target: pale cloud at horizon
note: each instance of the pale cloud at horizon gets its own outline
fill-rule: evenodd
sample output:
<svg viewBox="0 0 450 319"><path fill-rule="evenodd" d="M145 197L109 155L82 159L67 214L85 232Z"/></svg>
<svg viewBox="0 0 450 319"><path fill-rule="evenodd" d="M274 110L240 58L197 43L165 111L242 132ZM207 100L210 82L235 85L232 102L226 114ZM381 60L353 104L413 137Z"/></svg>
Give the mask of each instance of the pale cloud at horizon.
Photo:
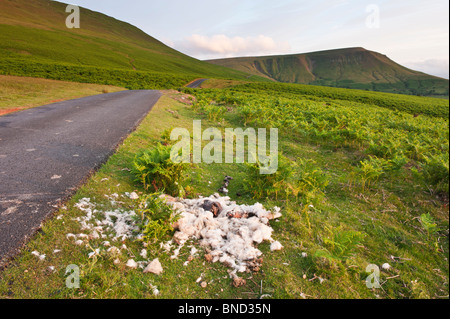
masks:
<svg viewBox="0 0 450 319"><path fill-rule="evenodd" d="M449 79L449 60L430 59L430 60L421 61L409 62L404 63L404 66L414 70L420 71L425 73L434 75L443 78Z"/></svg>
<svg viewBox="0 0 450 319"><path fill-rule="evenodd" d="M181 48L185 53L196 56L201 59L208 59L215 58L218 56L226 58L236 56L255 56L267 54L282 54L291 53L291 45L287 42L277 42L269 36L259 35L255 37L238 37L240 36L231 37L221 34L210 36L206 36L195 34L175 44L175 46Z"/></svg>

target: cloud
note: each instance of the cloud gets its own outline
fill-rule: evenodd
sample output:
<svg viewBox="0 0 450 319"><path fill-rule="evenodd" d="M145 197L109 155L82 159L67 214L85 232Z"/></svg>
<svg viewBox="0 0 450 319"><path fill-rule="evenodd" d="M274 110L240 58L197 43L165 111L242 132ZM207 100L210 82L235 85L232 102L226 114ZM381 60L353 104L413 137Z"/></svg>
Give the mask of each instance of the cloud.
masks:
<svg viewBox="0 0 450 319"><path fill-rule="evenodd" d="M217 58L230 57L253 56L275 54L285 54L291 52L291 47L289 43L285 42L278 42L267 36L261 35L253 37L241 37L239 36L231 37L221 34L210 36L206 36L195 34L180 42L176 47L186 53L201 58Z"/></svg>
<svg viewBox="0 0 450 319"><path fill-rule="evenodd" d="M407 67L411 69L419 71L444 78L449 79L449 60L433 59L427 59L429 60L402 63Z"/></svg>

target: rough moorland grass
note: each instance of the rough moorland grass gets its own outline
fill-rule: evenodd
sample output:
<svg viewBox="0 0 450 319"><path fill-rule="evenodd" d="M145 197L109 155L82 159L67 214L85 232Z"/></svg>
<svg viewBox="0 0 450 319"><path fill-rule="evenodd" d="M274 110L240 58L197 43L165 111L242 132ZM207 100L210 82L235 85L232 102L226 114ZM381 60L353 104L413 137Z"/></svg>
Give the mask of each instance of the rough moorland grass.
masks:
<svg viewBox="0 0 450 319"><path fill-rule="evenodd" d="M75 83L36 78L12 76L6 76L0 75L0 113L13 110L21 110L58 101L84 97L97 94L117 92L125 89L119 87L104 85Z"/></svg>
<svg viewBox="0 0 450 319"><path fill-rule="evenodd" d="M67 63L43 62L37 62L33 60L10 59L0 60L0 74L7 75L13 75L35 77L74 82L81 83L87 83L118 86L136 90L143 89L164 89L180 87L199 76L192 75L157 72L138 71L113 68L108 68L97 66L83 66Z"/></svg>
<svg viewBox="0 0 450 319"><path fill-rule="evenodd" d="M277 205L281 207L283 215L279 222L272 223L275 238L285 247L281 252L270 252L268 243L258 246L264 252L264 265L259 273L243 275L248 285L238 288L232 287L225 265L206 263L202 253L186 266L182 266L188 255L188 248L182 249L179 260L174 260L156 246L148 247L149 257L160 259L165 271L161 276L143 274L141 270L129 270L124 263L133 256L139 261L140 243L127 241L128 253L120 257L120 264L115 266L110 258L89 259L88 254L93 249L74 245L64 237L68 233L80 233L79 224L72 219L84 214L73 206L84 196L107 208L110 204L105 195L135 191L145 192L129 171L135 154L140 150L152 147L161 141L161 133L171 127L192 128L192 119L203 119L204 129L211 126L221 129L242 126L242 120L237 112L231 107L222 122L210 123L205 114L193 112L192 108L166 97L162 98L142 124L88 183L84 185L68 204L55 215L62 217L49 220L11 265L0 273L0 296L8 298L155 298L150 284L157 286L161 293L158 298L256 298L267 294L274 298L440 298L448 294L448 207L421 189L407 169L381 178L370 187L363 190L355 177L358 162L363 156L354 150L306 142L297 134L283 134L280 138L280 149L293 163L298 158L307 159L325 172L329 182L320 200L312 206L304 205L301 200L264 198L259 201L269 208ZM244 193L243 183L248 177L242 165L225 164L202 164L188 168L187 183L190 188L189 196L210 195L220 186L225 174L235 177L230 186L230 197L240 203L255 203L255 199ZM344 261L333 261L315 257L315 253L325 248L332 249L324 243L343 231L365 232L364 240L352 249L350 258ZM367 265L389 263L393 268L381 272L382 289L368 289L365 284ZM81 267L81 289L72 290L65 288L65 269L70 263ZM423 228L419 217L429 213L442 231L432 236ZM130 199L121 199L123 208L132 208L137 204ZM47 255L46 260L40 261L30 253L35 250ZM195 280L201 276L209 285L202 289ZM91 248L97 247L101 243L91 240ZM52 254L54 249L62 249L59 254ZM50 271L48 266L54 266L56 271Z"/></svg>
<svg viewBox="0 0 450 319"><path fill-rule="evenodd" d="M416 115L426 115L443 118L445 119L449 117L449 100L428 97L407 95L346 89L309 85L277 83L247 83L236 87L236 92L258 93L263 91L273 96L277 96L284 97L290 94L296 97L310 98L314 100L327 102L344 101L355 102L361 105L373 105Z"/></svg>

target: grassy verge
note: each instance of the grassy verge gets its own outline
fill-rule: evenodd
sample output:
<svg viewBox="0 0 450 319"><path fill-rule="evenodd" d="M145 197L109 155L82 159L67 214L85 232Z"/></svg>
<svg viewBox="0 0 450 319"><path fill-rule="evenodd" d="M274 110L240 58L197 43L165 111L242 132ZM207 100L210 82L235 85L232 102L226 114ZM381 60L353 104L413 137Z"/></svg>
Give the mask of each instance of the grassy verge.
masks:
<svg viewBox="0 0 450 319"><path fill-rule="evenodd" d="M110 93L125 90L124 88L106 85L87 84L50 80L46 79L12 76L6 76L0 75L0 115L51 103L93 95L105 93Z"/></svg>
<svg viewBox="0 0 450 319"><path fill-rule="evenodd" d="M183 101L177 93L171 90L159 101L151 113L110 159L42 229L7 268L0 273L0 297L11 298L258 298L265 294L275 298L431 298L448 297L448 207L416 184L410 172L406 169L391 175L380 178L378 182L364 189L355 180L360 153L347 147L334 147L306 141L299 134L281 134L279 147L291 164L302 158L321 168L328 180L328 184L312 205L305 205L302 200L268 197L259 201L268 208L281 206L283 216L279 222L272 223L274 238L283 244L284 250L272 253L267 242L259 246L264 255L264 262L260 272L243 274L248 284L238 288L233 287L225 265L207 263L202 252L185 267L184 263L189 255L189 247L182 248L179 259L173 259L157 245L147 247L148 259L159 258L164 270L160 276L145 274L139 269L130 269L125 264L130 257L141 262L142 243L128 240L113 245L127 245L116 264L110 256L104 253L89 259L88 254L103 246L104 239L91 239L88 246L76 246L67 234L79 234L82 230L75 218L86 215L74 206L81 198L87 198L103 209L136 209L137 202L124 196L114 203L104 196L129 192L145 193L143 187L137 184L129 171L135 154L140 150L153 147L161 141L161 134L172 127L188 128L192 133L192 120L203 119L203 129L210 128L242 127L242 118L231 105L220 121L209 121L207 116L176 100ZM238 202L251 204L257 201L244 192L250 178L244 165L231 164L191 165L186 176L190 197L201 195L208 196L216 192L226 174L235 177L230 186L230 197ZM331 255L340 256L337 247L339 235L360 232L366 234L362 241L349 248L349 257L344 260L325 259L315 255L326 248ZM367 289L366 284L366 267L370 264L381 265L388 262L392 268L381 270L382 289ZM81 289L66 289L66 267L73 264L80 266ZM444 232L437 235L429 233L419 218L424 214L430 214ZM208 284L204 289L196 280L201 277ZM47 255L45 259L39 260L32 251ZM157 287L161 294L156 297L152 287ZM198 242L189 242L199 249Z"/></svg>

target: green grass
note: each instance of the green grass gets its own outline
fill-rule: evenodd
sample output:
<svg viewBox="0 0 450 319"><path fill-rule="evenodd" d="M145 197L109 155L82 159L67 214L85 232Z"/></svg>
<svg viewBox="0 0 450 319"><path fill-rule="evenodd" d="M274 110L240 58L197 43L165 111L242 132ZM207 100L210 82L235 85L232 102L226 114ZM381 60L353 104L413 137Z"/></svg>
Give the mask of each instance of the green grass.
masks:
<svg viewBox="0 0 450 319"><path fill-rule="evenodd" d="M161 134L172 127L191 128L193 119L202 119L203 129L212 126L220 129L243 126L240 100L225 103L227 110L222 119L212 124L199 106L192 107L175 101L171 97L180 99L177 93L167 93L154 108L152 112L103 167L77 193L55 216L63 216L49 220L13 262L0 273L0 296L7 298L154 298L150 284L156 285L161 292L160 298L218 298L258 298L262 293L277 298L440 298L448 295L448 205L429 192L407 164L398 170L384 175L363 190L358 174L360 161L366 157L363 150L351 145L340 145L329 141L329 137L305 136L300 132L290 129L280 131L280 149L296 170L300 172L299 159L308 160L309 171L320 168L328 182L320 185L322 193L314 198L313 206L304 198L255 198L244 192L250 176L243 165L230 164L190 165L186 174L189 198L199 195L208 196L217 191L225 175L234 176L230 186L230 197L240 203L254 204L257 200L270 209L276 205L282 208L283 218L270 224L274 229L274 238L283 244L284 248L281 252L271 252L267 243L258 246L265 255L261 272L243 275L248 285L234 289L224 265L206 263L202 253L186 266L182 266L188 255L188 247L182 249L179 260L173 260L156 245L148 248L150 258L159 258L164 268L163 275L144 275L141 270L130 270L124 265L134 255L138 261L142 243L127 240L128 253L121 256L119 265L114 265L113 260L103 255L96 260L88 259L89 248L74 245L64 237L68 233L80 233L80 225L72 219L84 214L73 206L81 198L88 197L106 209L111 205L104 195L134 191L144 192L143 186L135 182L131 170L134 157L140 150L152 148L162 140ZM348 258L333 260L315 256L317 252L326 248L333 252L327 242L344 240L344 235L358 232L365 235L358 245L349 245ZM382 289L368 289L365 285L367 264L379 265L388 262L393 268L381 272ZM80 265L81 273L81 289L71 290L65 287L65 268L71 264ZM224 94L224 90L210 91L188 90L201 101ZM440 230L432 233L424 227L421 221L424 215ZM121 199L120 207L130 209L136 206L136 201ZM48 255L44 261L39 261L30 253L35 250ZM201 276L208 284L207 288L201 288L195 280ZM101 241L91 240L91 248L101 247ZM61 253L54 255L53 249L62 249ZM48 271L49 266L55 266L55 272ZM260 96L272 93L260 91ZM333 110L337 112L342 106L336 106ZM382 108L378 112L392 112Z"/></svg>
<svg viewBox="0 0 450 319"><path fill-rule="evenodd" d="M167 89L181 87L197 77L194 75L187 75L160 73L156 72L136 71L88 66L80 66L63 63L47 63L18 60L0 60L0 74L9 75L14 75L43 78L64 81L70 81L78 83L86 83L108 85L119 86L134 90L145 89Z"/></svg>
<svg viewBox="0 0 450 319"><path fill-rule="evenodd" d="M341 101L347 104L354 102L353 106L357 107L373 105L407 113L417 116L422 115L427 115L447 119L449 116L449 101L430 97L420 97L408 95L366 91L318 86L297 84L267 83L247 83L229 89L238 93L251 93L258 94L262 91L266 92L270 92L272 96L283 98L290 97L297 100L300 97L305 100L334 103Z"/></svg>
<svg viewBox="0 0 450 319"><path fill-rule="evenodd" d="M11 76L4 76L0 75L0 113L7 112L16 111L65 100L79 98L91 95L116 92L125 89L123 88L105 85L87 84L49 80L36 78Z"/></svg>

